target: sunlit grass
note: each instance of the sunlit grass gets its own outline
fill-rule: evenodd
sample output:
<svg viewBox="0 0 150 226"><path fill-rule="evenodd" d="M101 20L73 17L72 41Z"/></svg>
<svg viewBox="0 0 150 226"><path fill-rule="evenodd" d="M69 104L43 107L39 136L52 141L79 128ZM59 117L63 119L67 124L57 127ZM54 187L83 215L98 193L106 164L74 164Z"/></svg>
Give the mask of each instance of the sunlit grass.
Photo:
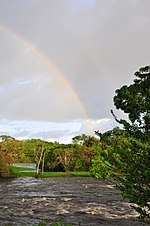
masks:
<svg viewBox="0 0 150 226"><path fill-rule="evenodd" d="M27 168L11 166L11 173L12 177L38 177L45 178L52 177L56 177L73 176L79 176L83 177L86 176L90 176L89 172L84 171L82 172L69 172L71 171L65 172L42 172L44 173L39 172L38 176L35 171L34 173L32 168Z"/></svg>
<svg viewBox="0 0 150 226"><path fill-rule="evenodd" d="M36 176L36 172L32 170L34 169L33 168L29 168L19 167L11 166L10 171L11 169L11 176L14 177L35 177Z"/></svg>

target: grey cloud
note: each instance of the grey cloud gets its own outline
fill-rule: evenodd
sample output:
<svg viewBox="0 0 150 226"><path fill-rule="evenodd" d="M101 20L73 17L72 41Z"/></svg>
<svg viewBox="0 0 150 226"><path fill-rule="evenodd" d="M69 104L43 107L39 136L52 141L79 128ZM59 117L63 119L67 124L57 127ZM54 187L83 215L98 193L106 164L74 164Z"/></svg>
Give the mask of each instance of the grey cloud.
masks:
<svg viewBox="0 0 150 226"><path fill-rule="evenodd" d="M21 131L16 132L18 133L13 133L13 136L18 138L21 137L22 138L23 137L27 137L25 138L29 137L30 131L25 130L21 130ZM18 130L18 129L17 128L17 130Z"/></svg>
<svg viewBox="0 0 150 226"><path fill-rule="evenodd" d="M64 121L84 118L82 110L70 91L61 77L63 75L73 86L87 112L89 119L96 120L106 118L111 118L110 109L113 108L113 98L115 89L120 88L122 85L131 83L134 78L133 73L142 66L149 64L150 54L150 47L149 43L150 37L150 18L149 14L150 0L135 0L131 1L109 0L105 1L95 0L44 0L29 0L21 1L19 0L9 1L2 0L0 3L0 20L3 25L7 27L6 30L0 28L0 62L1 66L0 87L0 94L3 98L0 99L1 110L0 114L0 118L27 120L60 121ZM57 72L51 69L51 64L55 65ZM34 51L33 45L37 48L39 52Z"/></svg>
<svg viewBox="0 0 150 226"><path fill-rule="evenodd" d="M6 131L6 132L0 130L0 135L9 135L7 136L11 135L10 131Z"/></svg>
<svg viewBox="0 0 150 226"><path fill-rule="evenodd" d="M54 139L55 138L57 140L62 137L69 133L69 130L55 130L51 131L45 131L47 132L43 131L36 133L34 133L30 134L29 138L35 137L38 138L42 138L46 140Z"/></svg>

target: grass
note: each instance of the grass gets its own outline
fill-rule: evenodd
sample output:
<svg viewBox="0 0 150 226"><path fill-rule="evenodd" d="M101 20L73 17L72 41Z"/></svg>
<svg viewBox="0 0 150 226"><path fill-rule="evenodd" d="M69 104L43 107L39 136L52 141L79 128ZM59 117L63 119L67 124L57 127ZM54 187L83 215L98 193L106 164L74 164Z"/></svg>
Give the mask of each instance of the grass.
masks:
<svg viewBox="0 0 150 226"><path fill-rule="evenodd" d="M68 224L61 220L57 220L59 221L54 221L56 222L52 223L52 226L72 226L72 224ZM45 222L41 223L37 224L39 225L32 225L35 226L45 226L48 224Z"/></svg>
<svg viewBox="0 0 150 226"><path fill-rule="evenodd" d="M51 226L72 226L72 224L68 224L62 221L63 220L57 220L59 221L55 221L54 224L53 222ZM47 226L48 223L44 222L39 223L38 225L36 224L37 225L33 224L32 226ZM6 225L8 226L14 226L14 224L10 223L12 224L8 224ZM1 223L0 226L2 226ZM3 226L7 226L5 225L3 225ZM22 226L23 226L23 225L22 224Z"/></svg>
<svg viewBox="0 0 150 226"><path fill-rule="evenodd" d="M12 177L36 177L47 178L52 177L56 177L73 176L82 176L80 177L90 176L89 172L83 171L85 172L69 172L71 171L67 172L45 172L41 173L41 171L38 175L38 176L36 174L36 172L33 172L33 169L20 167L11 166L11 173Z"/></svg>
<svg viewBox="0 0 150 226"><path fill-rule="evenodd" d="M19 167L11 166L10 171L11 169L11 176L14 177L27 177L25 176L29 177L27 176L31 177L35 177L36 176L36 172L33 172L33 168L27 168Z"/></svg>

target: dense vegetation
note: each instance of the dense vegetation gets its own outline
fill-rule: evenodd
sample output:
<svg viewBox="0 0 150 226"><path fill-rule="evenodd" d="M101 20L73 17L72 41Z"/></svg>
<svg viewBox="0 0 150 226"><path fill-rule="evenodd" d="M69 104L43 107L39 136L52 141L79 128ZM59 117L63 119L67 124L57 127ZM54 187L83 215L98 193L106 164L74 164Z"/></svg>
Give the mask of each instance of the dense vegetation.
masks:
<svg viewBox="0 0 150 226"><path fill-rule="evenodd" d="M121 109L128 116L128 120L118 119L115 115L113 111L111 111L116 120L122 127L122 130L118 127L106 132L103 134L98 131L95 131L97 138L83 134L73 138L71 144L60 144L56 142L48 142L38 139L25 140L19 141L9 136L1 136L0 149L0 176L2 177L10 175L10 167L13 162L32 162L36 163L38 175L40 167L42 172L47 171L55 172L82 171L90 171L92 176L98 179L106 179L113 178L117 187L122 191L123 196L129 199L134 209L139 212L140 216L144 218L149 218L150 204L150 67L146 66L135 73L136 78L132 84L128 86L124 86L116 91L116 94L114 98L114 104L117 109Z"/></svg>
<svg viewBox="0 0 150 226"><path fill-rule="evenodd" d="M2 135L0 145L0 175L3 177L10 176L10 167L14 162L25 163L36 163L37 167L37 175L40 168L42 172L49 172L49 171L53 172L82 171L88 171L91 165L92 159L96 153L93 149L93 145L100 143L95 137L88 136L84 135L78 136L73 138L73 144L60 144L56 142L48 142L38 139L24 140L20 141L13 138L9 136Z"/></svg>
<svg viewBox="0 0 150 226"><path fill-rule="evenodd" d="M128 114L128 121L122 119L118 120L114 113L112 112L117 122L123 126L123 129L116 128L103 134L99 133L99 131L95 132L100 136L100 140L105 145L96 147L97 155L93 160L93 164L91 170L92 175L97 178L105 178L113 177L117 186L122 192L123 196L129 199L134 209L139 212L140 216L144 218L146 217L149 218L150 212L150 67L146 66L135 73L136 78L134 81L134 83L128 86L124 86L120 89L116 90L116 94L114 98L114 103L117 109L121 109Z"/></svg>

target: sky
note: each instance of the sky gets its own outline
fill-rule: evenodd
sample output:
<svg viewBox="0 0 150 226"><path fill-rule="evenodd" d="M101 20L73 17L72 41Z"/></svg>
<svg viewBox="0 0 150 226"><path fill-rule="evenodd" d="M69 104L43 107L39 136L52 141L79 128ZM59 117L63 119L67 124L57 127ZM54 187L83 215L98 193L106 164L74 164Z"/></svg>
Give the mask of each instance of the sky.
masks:
<svg viewBox="0 0 150 226"><path fill-rule="evenodd" d="M150 55L150 0L33 0L0 0L0 107L0 135L4 134L12 136L18 139L27 139L38 138L51 141L57 141L63 143L70 143L73 137L83 133L93 136L96 129L102 132L112 129L118 125L113 118L110 112L112 108L118 117L124 117L123 113L116 110L113 104L113 99L116 89L120 88L124 85L128 85L132 83L134 78L134 72L143 66L149 65Z"/></svg>

